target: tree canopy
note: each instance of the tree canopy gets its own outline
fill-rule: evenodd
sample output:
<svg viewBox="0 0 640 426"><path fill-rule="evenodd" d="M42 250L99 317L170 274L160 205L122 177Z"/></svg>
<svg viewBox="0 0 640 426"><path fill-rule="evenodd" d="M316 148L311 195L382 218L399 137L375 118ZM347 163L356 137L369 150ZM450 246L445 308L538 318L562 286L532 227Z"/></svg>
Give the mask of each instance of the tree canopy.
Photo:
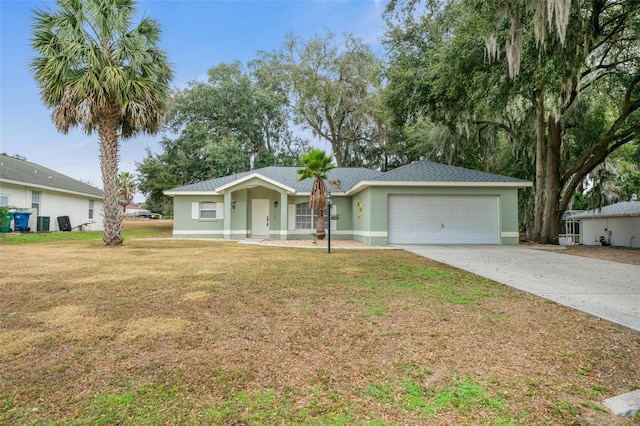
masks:
<svg viewBox="0 0 640 426"><path fill-rule="evenodd" d="M173 138L165 136L160 143L163 152L156 154L147 151L147 156L137 165L141 182L139 189L149 197L153 203L166 206L169 201L162 193L165 189L271 165L296 165L307 146L305 141L293 135L288 125L288 113L284 99L265 85L239 62L229 64L222 63L210 69L208 82L191 81L186 89L174 93L174 105L168 116L168 130L177 136Z"/></svg>
<svg viewBox="0 0 640 426"><path fill-rule="evenodd" d="M382 86L383 63L362 40L351 34L345 34L343 42L338 42L334 34L328 32L305 42L290 33L282 49L272 52L261 52L259 60L253 62L253 66L267 70L281 81L280 89L287 95L292 109L294 123L312 131L313 135L330 143L338 166L349 166L376 165L384 150L386 135L376 115L378 106L377 96Z"/></svg>
<svg viewBox="0 0 640 426"><path fill-rule="evenodd" d="M440 4L423 15L411 16L389 30L386 40L390 50L389 83L386 94L387 103L399 125L414 128L426 120L457 132L459 138L449 138L460 163L474 157L484 161L484 168L504 173L510 163L522 166L520 170L529 174L521 177L536 180L535 197L532 237L540 242L557 242L559 219L585 178L621 146L637 138L640 131L640 94L638 2L584 1L573 4L563 40L551 38L542 43L535 31L528 30L536 23L535 11L522 15L522 45L518 76L510 71L513 65L507 54L495 55L487 50L486 41L495 31L496 12L494 3L459 0ZM505 26L496 36L498 47L511 37L510 29ZM527 161L536 168L527 167Z"/></svg>

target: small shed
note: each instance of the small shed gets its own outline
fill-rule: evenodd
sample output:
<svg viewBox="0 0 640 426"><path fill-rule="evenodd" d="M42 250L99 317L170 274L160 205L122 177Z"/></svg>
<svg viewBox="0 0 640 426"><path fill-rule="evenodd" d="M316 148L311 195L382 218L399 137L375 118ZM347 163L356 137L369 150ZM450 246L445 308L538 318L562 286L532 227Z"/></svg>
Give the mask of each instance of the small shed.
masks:
<svg viewBox="0 0 640 426"><path fill-rule="evenodd" d="M568 216L567 220L579 221L581 225L580 230L580 235L582 244L589 245L599 245L602 237L609 244L613 246L640 248L640 201L631 201L629 202L622 202L606 206L599 209L590 210Z"/></svg>

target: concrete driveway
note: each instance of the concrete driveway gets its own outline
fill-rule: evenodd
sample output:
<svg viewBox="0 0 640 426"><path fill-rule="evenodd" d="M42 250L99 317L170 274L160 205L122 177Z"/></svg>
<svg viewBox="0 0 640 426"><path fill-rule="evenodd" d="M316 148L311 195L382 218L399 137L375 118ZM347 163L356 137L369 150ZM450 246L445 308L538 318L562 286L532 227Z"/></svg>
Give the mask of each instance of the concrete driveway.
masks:
<svg viewBox="0 0 640 426"><path fill-rule="evenodd" d="M398 245L398 248L453 266L576 309L610 322L640 332L640 266L617 263L515 246Z"/></svg>

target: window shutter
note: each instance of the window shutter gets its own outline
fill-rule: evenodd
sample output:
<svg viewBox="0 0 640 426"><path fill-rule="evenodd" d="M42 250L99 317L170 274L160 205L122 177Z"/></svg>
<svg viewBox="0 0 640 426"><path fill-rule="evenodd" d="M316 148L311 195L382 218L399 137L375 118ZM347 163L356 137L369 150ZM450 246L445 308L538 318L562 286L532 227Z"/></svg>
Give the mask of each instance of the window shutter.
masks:
<svg viewBox="0 0 640 426"><path fill-rule="evenodd" d="M296 206L295 204L291 204L289 205L288 206L288 230L292 231L296 229Z"/></svg>
<svg viewBox="0 0 640 426"><path fill-rule="evenodd" d="M334 231L337 229L337 220L330 220L330 222L331 230ZM333 204L331 207L331 211L330 215L333 216L333 215L337 215L337 205Z"/></svg>
<svg viewBox="0 0 640 426"><path fill-rule="evenodd" d="M193 220L198 220L199 218L199 203L197 202L193 202L192 204L192 208L191 217Z"/></svg>
<svg viewBox="0 0 640 426"><path fill-rule="evenodd" d="M216 205L216 219L223 219L224 217L224 203L220 202L219 201Z"/></svg>

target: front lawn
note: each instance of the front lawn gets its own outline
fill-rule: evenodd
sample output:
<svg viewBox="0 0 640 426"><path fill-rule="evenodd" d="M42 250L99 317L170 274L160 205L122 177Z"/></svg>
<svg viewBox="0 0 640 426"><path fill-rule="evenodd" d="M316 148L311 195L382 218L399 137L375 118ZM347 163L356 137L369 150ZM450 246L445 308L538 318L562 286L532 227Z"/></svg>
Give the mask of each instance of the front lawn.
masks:
<svg viewBox="0 0 640 426"><path fill-rule="evenodd" d="M122 247L105 247L99 239L2 245L0 295L0 424L104 424L389 425L412 424L638 424L640 419L612 417L602 406L603 399L640 387L640 336L564 307L405 252L374 250L317 250L244 245L231 242L128 239Z"/></svg>
<svg viewBox="0 0 640 426"><path fill-rule="evenodd" d="M104 234L103 231L84 231L62 232L56 231L54 232L0 233L0 245L32 244L42 242L53 242L102 239ZM144 219L140 220L126 219L123 221L122 234L125 239L153 237L156 238L168 238L172 237L172 232L173 220L152 220Z"/></svg>

